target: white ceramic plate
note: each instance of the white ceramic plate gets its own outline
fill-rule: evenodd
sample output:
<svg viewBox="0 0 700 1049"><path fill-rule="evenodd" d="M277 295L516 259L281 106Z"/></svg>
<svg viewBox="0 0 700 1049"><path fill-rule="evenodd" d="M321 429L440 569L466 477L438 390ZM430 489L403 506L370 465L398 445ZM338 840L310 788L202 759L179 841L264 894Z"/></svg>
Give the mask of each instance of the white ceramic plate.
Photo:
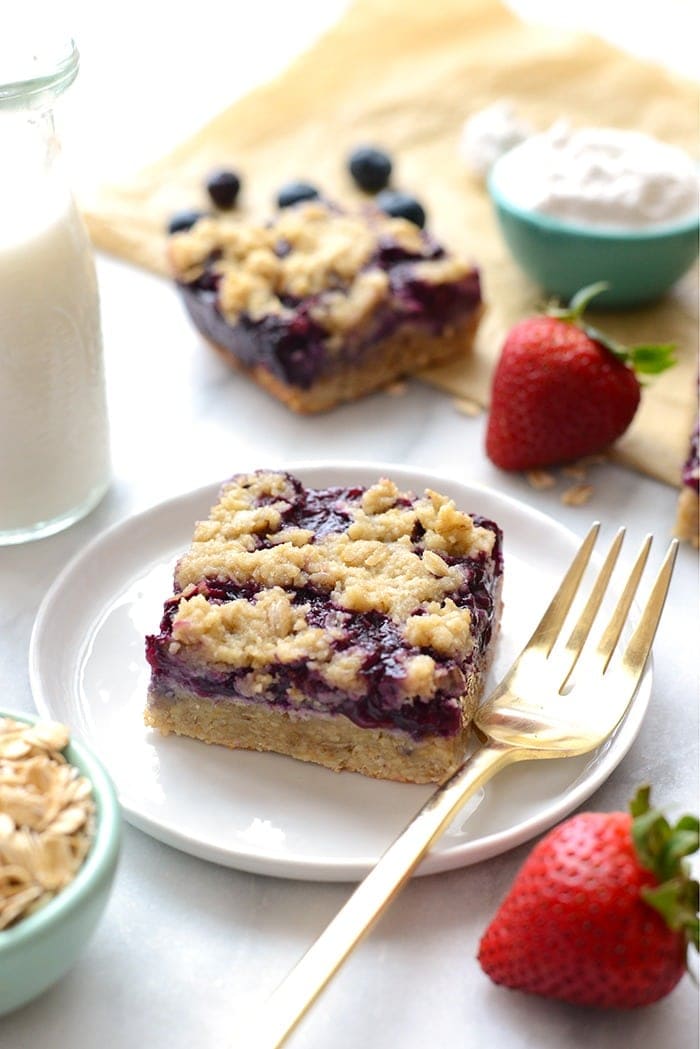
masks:
<svg viewBox="0 0 700 1049"><path fill-rule="evenodd" d="M169 595L175 558L188 546L195 520L206 517L217 491L209 486L166 502L108 529L70 563L51 587L37 616L30 647L30 675L37 708L44 715L68 723L78 737L94 747L114 777L127 820L156 838L201 858L248 871L311 880L354 881L365 874L430 793L430 788L376 781L351 773L339 774L281 756L234 751L173 736L165 738L143 726L142 714L149 676L144 654L144 635L157 630L164 598ZM426 874L468 865L503 852L547 829L587 798L621 761L639 730L650 695L652 673L648 669L629 716L606 746L588 757L519 764L499 774L452 825L418 870ZM487 489L388 464L293 464L291 470L314 486L367 484L386 474L408 489L436 488L453 497L461 508L497 520L505 533L505 612L492 675L493 684L505 672L543 611L580 541L575 535L539 512Z"/></svg>

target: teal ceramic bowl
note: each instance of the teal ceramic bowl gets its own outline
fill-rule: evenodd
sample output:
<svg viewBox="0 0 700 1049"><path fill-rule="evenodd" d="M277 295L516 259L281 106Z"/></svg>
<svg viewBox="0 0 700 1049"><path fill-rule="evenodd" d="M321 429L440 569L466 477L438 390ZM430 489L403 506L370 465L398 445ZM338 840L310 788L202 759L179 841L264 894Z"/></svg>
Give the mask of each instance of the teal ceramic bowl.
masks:
<svg viewBox="0 0 700 1049"><path fill-rule="evenodd" d="M512 255L523 271L548 294L567 301L581 288L599 281L606 282L610 287L594 300L596 308L620 308L633 307L657 299L671 288L692 265L698 255L699 221L697 216L682 222L640 230L616 230L579 225L515 205L508 198L499 181L500 160L493 165L488 180L488 189L504 239Z"/></svg>
<svg viewBox="0 0 700 1049"><path fill-rule="evenodd" d="M121 815L115 791L110 778L94 755L82 744L72 742L64 752L68 761L79 769L91 781L96 808L96 831L91 849L73 881L43 908L8 928L0 931L0 1016L34 999L58 980L73 966L93 933L108 901L117 865L121 831ZM19 721L31 722L38 719L23 714L7 711L2 713Z"/></svg>

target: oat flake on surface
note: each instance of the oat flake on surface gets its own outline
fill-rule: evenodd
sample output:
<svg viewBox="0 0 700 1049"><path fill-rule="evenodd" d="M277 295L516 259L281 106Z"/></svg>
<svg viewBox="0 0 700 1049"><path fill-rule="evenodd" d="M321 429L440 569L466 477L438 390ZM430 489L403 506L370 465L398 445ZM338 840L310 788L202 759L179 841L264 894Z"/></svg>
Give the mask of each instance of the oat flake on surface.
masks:
<svg viewBox="0 0 700 1049"><path fill-rule="evenodd" d="M594 490L593 485L581 483L570 487L562 493L561 500L564 505L571 506L578 506L585 505L590 499Z"/></svg>
<svg viewBox="0 0 700 1049"><path fill-rule="evenodd" d="M526 473L527 480L531 487L537 490L544 490L554 487L556 483L556 479L554 475L544 470L536 469L538 470L531 470Z"/></svg>

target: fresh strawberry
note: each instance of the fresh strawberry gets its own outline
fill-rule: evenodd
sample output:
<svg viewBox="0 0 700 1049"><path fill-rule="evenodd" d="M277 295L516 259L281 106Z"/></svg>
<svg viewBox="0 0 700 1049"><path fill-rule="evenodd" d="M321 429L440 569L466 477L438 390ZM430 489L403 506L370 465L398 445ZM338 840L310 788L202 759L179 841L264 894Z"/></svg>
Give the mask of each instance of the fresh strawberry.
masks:
<svg viewBox="0 0 700 1049"><path fill-rule="evenodd" d="M684 858L698 848L698 819L686 815L672 828L658 811L649 809L649 788L641 788L627 813L583 813L570 818L545 836L532 851L481 941L478 957L483 970L498 984L580 1005L627 1008L649 1004L670 993L686 970L688 943L698 946L698 883L689 879Z"/></svg>
<svg viewBox="0 0 700 1049"><path fill-rule="evenodd" d="M583 322L583 313L590 300L608 285L600 283L581 290L566 308L552 308L544 315L528 318L515 325L507 335L493 378L490 412L486 438L486 453L494 464L505 470L523 470L558 464L602 451L623 434L632 421L640 401L639 374L657 374L674 363L672 344L644 345L626 348Z"/></svg>

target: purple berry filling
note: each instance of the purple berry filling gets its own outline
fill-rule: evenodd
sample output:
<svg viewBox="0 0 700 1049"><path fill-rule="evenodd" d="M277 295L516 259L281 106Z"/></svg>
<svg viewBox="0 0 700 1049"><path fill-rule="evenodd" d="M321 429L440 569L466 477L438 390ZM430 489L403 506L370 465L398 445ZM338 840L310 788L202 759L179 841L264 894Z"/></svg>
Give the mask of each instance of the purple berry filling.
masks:
<svg viewBox="0 0 700 1049"><path fill-rule="evenodd" d="M470 608L474 646L469 656L458 660L434 651L428 651L438 665L438 689L430 700L408 698L403 688L406 658L419 652L406 643L397 624L380 612L353 613L333 603L330 594L308 587L294 591L294 603L307 606L307 622L324 630L332 625L336 652L351 648L364 653L360 677L364 688L356 696L332 687L304 661L269 665L265 670L273 677L259 700L283 709L292 709L287 697L292 687L306 696L311 710L344 715L361 727L402 729L418 740L428 735L451 736L461 729L460 703L471 664L478 664L491 639L498 585L502 571L501 532L496 524L475 515L474 524L494 532L496 540L491 557L444 559L463 570L463 584L450 595L456 605ZM162 696L178 686L203 697L242 697L246 691L239 687L250 668L212 670L169 652L173 625L181 595L176 594L166 602L159 633L146 638L146 654L153 673L153 686ZM288 508L283 514L283 525L313 529L316 538L333 531L344 531L351 518L345 506L362 499L362 488L332 488L321 491L307 490L296 479L290 478L292 492ZM242 598L254 602L260 589L252 582L241 585L230 580L203 579L195 589L214 605ZM416 528L412 539L415 551L421 553L421 528Z"/></svg>
<svg viewBox="0 0 700 1049"><path fill-rule="evenodd" d="M384 238L367 266L385 271L389 277L390 293L387 302L376 310L370 323L360 331L348 333L341 351L328 352L328 332L313 318L312 313L323 293L298 301L284 301L291 313L283 316L270 314L257 321L242 313L235 325L229 324L219 309L217 292L218 276L210 267L194 282L179 285L185 305L195 325L207 338L226 349L247 366L261 365L288 384L306 389L335 369L358 363L380 342L394 334L403 326L422 326L427 333L438 336L475 310L481 301L479 273L475 270L459 280L443 283L432 283L416 276L415 262L443 257L444 251L426 234L422 253L418 255L407 251L397 243ZM285 245L280 243L279 254L286 254ZM210 261L210 266L217 260L215 255Z"/></svg>
<svg viewBox="0 0 700 1049"><path fill-rule="evenodd" d="M310 606L306 617L312 625L324 628L331 622L341 634L334 646L338 652L351 647L363 650L364 664L360 674L367 687L362 695L352 696L331 687L305 663L271 665L267 669L273 678L264 695L265 701L283 708L290 708L287 698L290 688L297 689L310 699L314 709L344 714L361 727L400 728L419 738L426 734L452 735L461 729L459 698L465 689L465 672L469 664L485 650L490 639L493 615L494 581L486 577L483 562L473 561L465 572L465 584L453 597L456 604L469 607L472 613L475 644L473 655L461 662L430 652L440 665L441 689L428 701L406 701L401 688L404 672L404 659L419 652L405 644L396 625L385 615L378 613L351 613L333 604L325 594L308 589L295 592L295 602ZM168 649L179 599L176 595L167 602L159 634L147 637L147 658L153 672L153 684L159 691L167 693L169 681L204 697L236 696L241 694L237 685L249 671L242 669L212 672L210 668L202 670L169 654ZM197 588L212 604L239 598L255 600L255 587L209 580L201 583Z"/></svg>
<svg viewBox="0 0 700 1049"><path fill-rule="evenodd" d="M691 436L691 441L688 456L683 468L682 475L682 481L683 485L691 488L697 492L700 491L700 472L699 449L699 424L696 424L695 428Z"/></svg>

